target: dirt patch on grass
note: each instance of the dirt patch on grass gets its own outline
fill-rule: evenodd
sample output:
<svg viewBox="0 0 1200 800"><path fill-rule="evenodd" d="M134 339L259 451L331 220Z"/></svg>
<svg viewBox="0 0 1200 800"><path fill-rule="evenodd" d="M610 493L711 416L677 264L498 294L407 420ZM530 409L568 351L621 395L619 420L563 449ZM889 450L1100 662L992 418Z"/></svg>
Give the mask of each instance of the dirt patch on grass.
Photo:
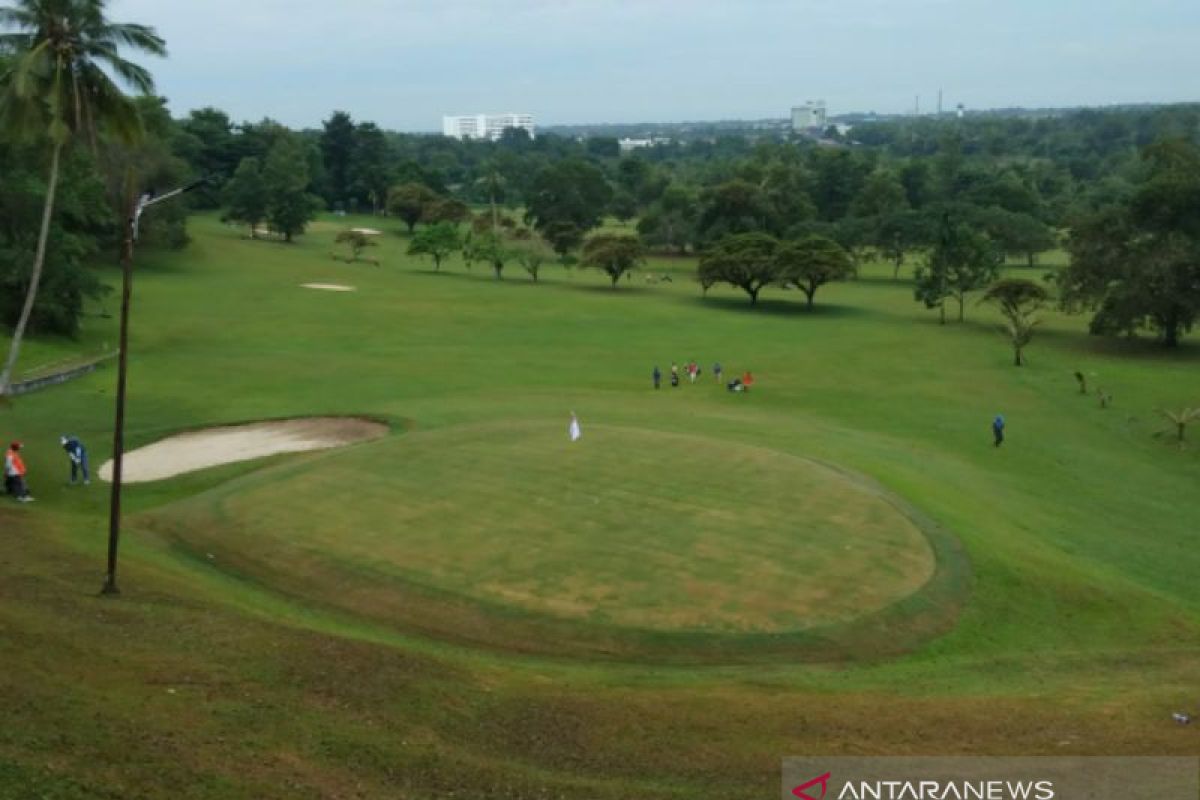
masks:
<svg viewBox="0 0 1200 800"><path fill-rule="evenodd" d="M383 423L365 419L342 417L318 417L272 421L212 428L178 434L125 454L123 469L123 482L145 482L159 480L210 467L285 453L326 449L378 438L385 436L389 428ZM108 461L100 468L100 478L109 482L112 476L112 462Z"/></svg>

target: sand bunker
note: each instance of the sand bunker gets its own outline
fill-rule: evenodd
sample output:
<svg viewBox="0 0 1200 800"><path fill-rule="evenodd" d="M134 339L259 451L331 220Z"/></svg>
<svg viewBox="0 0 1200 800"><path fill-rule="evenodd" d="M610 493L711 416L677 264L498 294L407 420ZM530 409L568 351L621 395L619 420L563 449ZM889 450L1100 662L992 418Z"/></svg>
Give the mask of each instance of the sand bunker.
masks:
<svg viewBox="0 0 1200 800"><path fill-rule="evenodd" d="M338 417L318 417L314 418L274 421L212 428L179 434L125 454L123 469L123 482L145 482L159 480L214 466L284 453L326 449L385 436L388 430L386 424L362 419ZM112 474L112 462L108 461L100 469L100 478L110 482Z"/></svg>
<svg viewBox="0 0 1200 800"><path fill-rule="evenodd" d="M355 291L355 287L338 284L318 283L306 283L301 285L302 288L330 291L346 292Z"/></svg>
<svg viewBox="0 0 1200 800"><path fill-rule="evenodd" d="M352 228L351 230L358 233L369 236L375 236L383 234L378 230L370 228Z"/></svg>

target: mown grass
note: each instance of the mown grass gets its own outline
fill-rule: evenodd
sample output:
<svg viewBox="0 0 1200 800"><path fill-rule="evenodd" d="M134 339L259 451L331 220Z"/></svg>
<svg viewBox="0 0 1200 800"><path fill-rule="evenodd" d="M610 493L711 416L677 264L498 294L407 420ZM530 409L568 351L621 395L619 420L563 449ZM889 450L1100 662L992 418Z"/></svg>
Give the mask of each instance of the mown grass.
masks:
<svg viewBox="0 0 1200 800"><path fill-rule="evenodd" d="M926 599L939 608L966 594L949 627L898 654L885 643L909 635L895 618L858 633L852 661L794 663L779 658L671 666L630 657L560 658L553 646L502 648L369 613L387 592L378 589L355 611L371 540L346 541L357 560L307 585L290 548L271 561L269 545L299 529L324 560L336 523L297 519L255 534L191 512L208 495L287 497L288 479L325 501L300 506L404 529L405 490L427 496L443 481L461 482L467 505L501 500L514 515L561 486L562 475L507 469L503 442L476 464L406 447L405 435L341 454L282 457L128 489L121 599L99 600L107 498L103 486L68 488L58 433L82 435L96 464L108 456L113 368L22 399L0 412L3 435L25 439L36 505L0 508L0 722L0 797L752 797L776 791L780 756L802 753L1195 753L1195 731L1172 726L1169 711L1195 705L1200 454L1166 440L1157 408L1195 404L1200 394L1200 349L1193 341L1176 352L1085 336L1083 320L1047 312L1024 369L1016 369L990 309L969 305L967 323L940 326L885 265L868 266L859 281L823 288L810 315L794 293L767 292L757 309L721 287L702 297L687 259L653 259L648 269L675 279L652 285L637 277L610 291L603 276L549 266L536 286L513 266L496 282L486 268L410 260L394 222L328 220L294 246L255 241L202 216L185 253L139 253L131 353L129 433L132 445L197 425L306 414L363 413L409 422L413 434L451 441L466 425L549 426L565 442L566 413L574 409L589 429L644 430L701 442L718 452L757 448L834 465L872 478L957 542L971 564L963 590ZM719 456L700 461L684 448L622 462L611 453L599 475L639 503L680 481L720 511L737 501ZM803 531L810 500L778 474L754 501L775 537L780 519ZM496 553L509 557L502 583L536 563L544 608L561 597L565 564L522 558L489 541L472 569L492 568ZM22 366L100 349L114 338L111 320L89 317L81 341L33 341ZM332 237L344 223L383 227L377 267L331 259ZM726 620L750 614L756 572L772 561L765 550L745 562L747 574L715 564L711 578L735 593ZM694 358L705 366L704 385L652 391L649 370ZM577 579L636 580L654 572L656 561L631 559L627 575L586 571L602 546L570 551ZM708 382L712 360L759 379L754 393L735 397ZM620 611L665 619L674 607L698 614L660 587ZM528 553L539 525L577 513L560 495L544 514L511 534ZM668 513L662 555L696 532L697 521ZM435 514L423 518L419 538L449 555L469 539L438 540ZM1075 390L1076 368L1115 397L1109 409ZM442 595L424 608L465 624L469 614ZM993 449L987 425L996 412L1009 419L1009 442ZM545 636L603 628L579 614L566 628L535 629ZM339 294L300 289L301 282L352 283L359 291ZM470 570L439 584L448 593L467 586ZM629 524L606 505L602 528Z"/></svg>

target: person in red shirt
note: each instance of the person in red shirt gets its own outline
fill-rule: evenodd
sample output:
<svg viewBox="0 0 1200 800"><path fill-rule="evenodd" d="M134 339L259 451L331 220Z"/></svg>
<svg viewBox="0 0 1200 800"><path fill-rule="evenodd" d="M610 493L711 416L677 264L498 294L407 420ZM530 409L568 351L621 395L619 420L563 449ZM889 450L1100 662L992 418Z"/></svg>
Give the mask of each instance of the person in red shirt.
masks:
<svg viewBox="0 0 1200 800"><path fill-rule="evenodd" d="M21 502L29 502L34 499L31 495L25 482L26 468L20 453L22 446L20 442L12 442L10 448L6 451L4 464L5 484L7 492Z"/></svg>
<svg viewBox="0 0 1200 800"><path fill-rule="evenodd" d="M750 371L746 371L742 378L742 384L746 390L750 389L754 382L754 377Z"/></svg>

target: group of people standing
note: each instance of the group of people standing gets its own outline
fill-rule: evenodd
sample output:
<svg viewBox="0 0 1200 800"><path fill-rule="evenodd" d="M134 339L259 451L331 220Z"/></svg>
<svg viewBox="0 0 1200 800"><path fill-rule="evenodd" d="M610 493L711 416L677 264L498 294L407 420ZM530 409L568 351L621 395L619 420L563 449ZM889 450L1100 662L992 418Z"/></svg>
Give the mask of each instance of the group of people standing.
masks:
<svg viewBox="0 0 1200 800"><path fill-rule="evenodd" d="M22 454L24 447L20 441L13 441L5 453L4 466L5 492L19 502L30 502L34 500L26 481L27 469ZM90 475L87 451L78 437L63 435L59 440L70 461L70 484L76 484L81 478L84 485L90 484Z"/></svg>
<svg viewBox="0 0 1200 800"><path fill-rule="evenodd" d="M740 377L734 377L727 385L728 391L746 391L753 385L754 379L752 373L748 370ZM695 384L701 373L701 366L693 359L685 365L684 370L690 384ZM673 361L670 367L669 378L670 384L673 388L677 388L681 382L679 365ZM653 385L656 390L661 387L663 373L657 364L652 369L652 377ZM720 362L714 362L712 369L715 382L722 383L724 374L723 368Z"/></svg>

